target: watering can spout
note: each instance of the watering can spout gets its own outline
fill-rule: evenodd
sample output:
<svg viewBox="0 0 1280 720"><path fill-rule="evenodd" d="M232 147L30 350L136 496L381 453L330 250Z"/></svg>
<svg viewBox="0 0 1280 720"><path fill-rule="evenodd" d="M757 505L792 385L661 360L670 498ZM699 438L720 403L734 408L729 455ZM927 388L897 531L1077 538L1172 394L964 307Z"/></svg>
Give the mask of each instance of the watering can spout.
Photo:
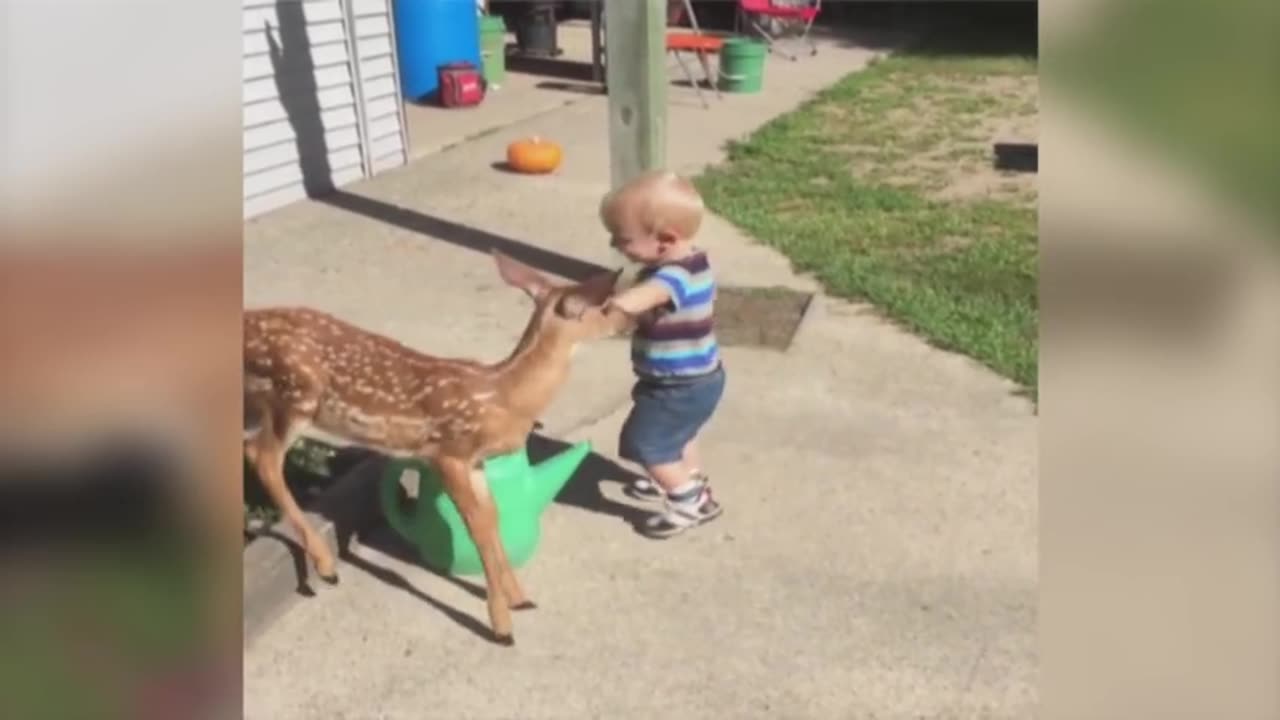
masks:
<svg viewBox="0 0 1280 720"><path fill-rule="evenodd" d="M591 442L583 441L572 446L532 467L533 498L540 509L550 505L587 457L591 450Z"/></svg>

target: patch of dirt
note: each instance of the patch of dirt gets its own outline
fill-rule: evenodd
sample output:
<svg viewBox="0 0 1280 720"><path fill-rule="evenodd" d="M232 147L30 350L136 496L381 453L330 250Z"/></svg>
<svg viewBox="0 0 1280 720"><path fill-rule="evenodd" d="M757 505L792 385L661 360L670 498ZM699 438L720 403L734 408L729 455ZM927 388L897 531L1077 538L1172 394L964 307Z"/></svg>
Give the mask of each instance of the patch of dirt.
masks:
<svg viewBox="0 0 1280 720"><path fill-rule="evenodd" d="M725 346L753 346L781 350L788 348L812 298L812 294L779 287L722 287L717 292L715 311L715 325L718 343Z"/></svg>
<svg viewBox="0 0 1280 720"><path fill-rule="evenodd" d="M932 79L927 86L917 87L905 104L877 114L872 108L840 118L845 122L862 123L861 131L870 135L867 141L835 146L850 158L850 169L856 176L900 187L911 187L939 200L998 199L1034 207L1037 197L1037 173L996 169L994 146L997 142L1036 142L1038 135L1038 78L1033 75L995 75L979 78L945 76Z"/></svg>
<svg viewBox="0 0 1280 720"><path fill-rule="evenodd" d="M948 235L940 238L939 242L940 248L944 251L957 251L965 249L973 244L973 239L965 237L952 235Z"/></svg>
<svg viewBox="0 0 1280 720"><path fill-rule="evenodd" d="M722 346L740 346L759 347L783 351L788 349L813 297L811 293L776 286L770 287L719 286L717 290L714 319L717 342ZM629 339L630 332L615 336L615 339Z"/></svg>

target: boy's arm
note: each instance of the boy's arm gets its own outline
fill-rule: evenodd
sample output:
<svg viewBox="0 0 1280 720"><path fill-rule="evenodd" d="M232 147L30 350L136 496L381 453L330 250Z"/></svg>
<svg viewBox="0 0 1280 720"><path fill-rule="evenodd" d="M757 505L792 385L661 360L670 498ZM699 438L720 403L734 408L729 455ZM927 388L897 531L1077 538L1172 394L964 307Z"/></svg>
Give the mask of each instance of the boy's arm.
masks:
<svg viewBox="0 0 1280 720"><path fill-rule="evenodd" d="M660 282L651 280L636 285L612 297L603 308L604 314L611 320L616 332L621 332L634 325L637 317L647 311L665 304L671 300L670 291L666 285Z"/></svg>
<svg viewBox="0 0 1280 720"><path fill-rule="evenodd" d="M606 307L612 307L631 315L638 315L671 302L672 297L670 289L666 284L658 281L648 280L615 295L609 301Z"/></svg>

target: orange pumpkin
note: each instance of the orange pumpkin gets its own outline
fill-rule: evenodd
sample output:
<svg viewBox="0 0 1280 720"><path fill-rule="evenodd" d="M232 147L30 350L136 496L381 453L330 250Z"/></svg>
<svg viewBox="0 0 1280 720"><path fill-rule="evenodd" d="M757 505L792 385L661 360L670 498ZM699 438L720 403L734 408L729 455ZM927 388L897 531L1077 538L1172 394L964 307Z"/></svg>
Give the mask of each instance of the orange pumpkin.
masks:
<svg viewBox="0 0 1280 720"><path fill-rule="evenodd" d="M507 163L511 169L521 173L540 174L552 172L559 166L562 159L562 149L558 144L535 136L510 143L507 148Z"/></svg>

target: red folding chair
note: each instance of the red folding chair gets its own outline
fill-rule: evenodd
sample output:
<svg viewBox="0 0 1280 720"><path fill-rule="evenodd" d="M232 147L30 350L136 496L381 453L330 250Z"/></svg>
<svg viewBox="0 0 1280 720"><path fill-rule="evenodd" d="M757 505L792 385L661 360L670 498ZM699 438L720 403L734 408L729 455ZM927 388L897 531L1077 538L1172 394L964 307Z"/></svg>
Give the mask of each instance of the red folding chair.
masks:
<svg viewBox="0 0 1280 720"><path fill-rule="evenodd" d="M738 0L738 11L739 27L744 19L759 33L768 45L771 52L775 50L792 61L799 59L796 52L786 52L783 48L784 43L794 42L802 46L807 43L810 55L816 55L817 47L809 33L821 9L821 0Z"/></svg>
<svg viewBox="0 0 1280 720"><path fill-rule="evenodd" d="M723 46L723 38L703 34L691 4L691 0L669 0L667 20L669 26L677 26L684 20L689 20L690 32L668 32L665 37L666 51L675 58L690 84L694 88L703 107L709 107L701 88L704 82L715 92L718 99L721 95L717 82L718 70L713 72L710 61L710 56L718 56ZM691 55L700 63L704 74L702 79L696 78L684 58L685 53Z"/></svg>

